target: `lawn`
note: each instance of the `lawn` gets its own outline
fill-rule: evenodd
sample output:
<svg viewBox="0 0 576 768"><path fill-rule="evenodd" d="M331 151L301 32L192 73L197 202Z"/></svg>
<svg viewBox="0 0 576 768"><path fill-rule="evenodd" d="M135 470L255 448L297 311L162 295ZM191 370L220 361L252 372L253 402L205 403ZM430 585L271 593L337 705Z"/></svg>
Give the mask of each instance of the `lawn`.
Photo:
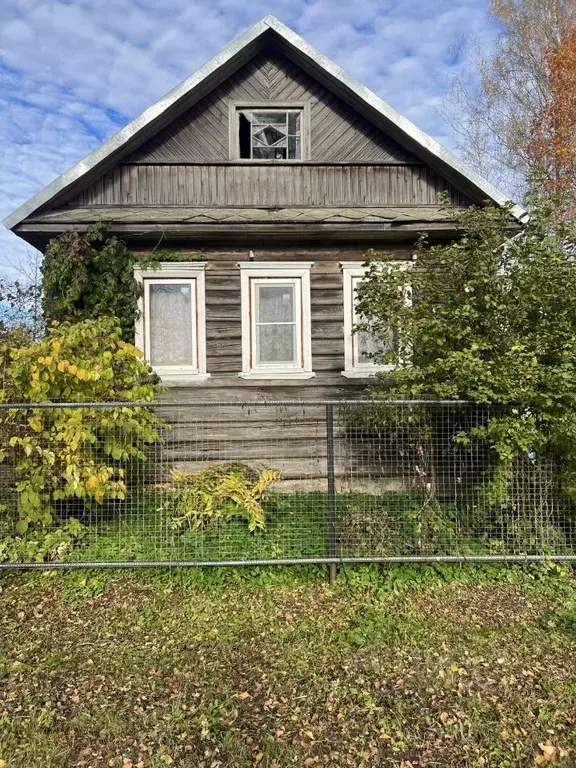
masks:
<svg viewBox="0 0 576 768"><path fill-rule="evenodd" d="M343 569L334 588L327 587L325 570L312 568L147 571L4 574L1 579L0 708L0 765L9 768L105 767L160 768L171 765L189 768L314 766L320 768L347 766L421 766L505 768L549 764L574 765L576 744L576 587L571 570L546 563L535 567L411 567Z"/></svg>
<svg viewBox="0 0 576 768"><path fill-rule="evenodd" d="M271 493L263 504L266 520L266 530L249 532L246 520L241 517L213 522L201 530L175 529L171 522L175 507L169 493L162 491L140 490L123 505L96 521L91 517L86 520L85 535L66 557L71 560L88 562L149 560L157 562L303 559L326 558L329 554L328 495L323 492ZM380 493L343 492L336 495L336 551L338 556L351 557L418 555L528 554L550 552L564 554L573 552L574 542L566 525L535 527L534 514L523 517L516 511L517 520L509 525L503 522L502 515L470 506L444 501L438 509L426 504L425 495L420 491L406 492L388 491Z"/></svg>

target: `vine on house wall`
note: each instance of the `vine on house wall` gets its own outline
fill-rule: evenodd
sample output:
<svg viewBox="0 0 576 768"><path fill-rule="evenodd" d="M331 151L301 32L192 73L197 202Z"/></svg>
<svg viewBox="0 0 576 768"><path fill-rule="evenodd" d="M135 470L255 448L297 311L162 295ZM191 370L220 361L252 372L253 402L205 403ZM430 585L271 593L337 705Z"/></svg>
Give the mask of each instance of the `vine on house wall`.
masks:
<svg viewBox="0 0 576 768"><path fill-rule="evenodd" d="M45 254L42 271L43 312L47 322L77 322L83 320L112 316L118 319L123 340L133 343L135 321L138 315L138 299L142 290L134 277L133 267L137 262L144 268L157 267L160 262L171 261L193 261L202 259L201 254L182 253L163 250L153 251L149 254L135 255L128 248L125 242L114 235L107 234L104 224L100 222L92 226L85 232L67 232L50 241Z"/></svg>

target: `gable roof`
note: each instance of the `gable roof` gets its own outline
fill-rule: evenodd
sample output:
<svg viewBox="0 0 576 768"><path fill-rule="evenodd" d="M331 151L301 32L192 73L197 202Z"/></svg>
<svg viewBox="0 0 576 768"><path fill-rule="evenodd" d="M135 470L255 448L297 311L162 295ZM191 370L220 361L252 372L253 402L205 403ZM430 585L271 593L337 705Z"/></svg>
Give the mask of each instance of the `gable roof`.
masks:
<svg viewBox="0 0 576 768"><path fill-rule="evenodd" d="M370 90L273 16L267 15L228 45L217 55L83 159L52 182L4 219L3 224L12 230L25 219L43 207L57 204L107 171L124 156L136 149L145 141L229 77L268 43L271 37L285 54L393 138L453 183L465 193L478 200L491 200L502 206L508 201L507 196L463 163L454 155ZM516 205L511 212L519 220L525 216L525 211Z"/></svg>

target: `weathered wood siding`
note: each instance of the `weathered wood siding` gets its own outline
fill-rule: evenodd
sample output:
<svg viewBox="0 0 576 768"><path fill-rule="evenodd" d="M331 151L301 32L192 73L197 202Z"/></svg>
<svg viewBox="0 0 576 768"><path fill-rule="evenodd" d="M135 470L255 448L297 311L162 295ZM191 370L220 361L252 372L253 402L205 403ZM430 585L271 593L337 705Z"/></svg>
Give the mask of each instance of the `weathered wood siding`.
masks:
<svg viewBox="0 0 576 768"><path fill-rule="evenodd" d="M311 100L311 159L329 161L381 161L410 162L416 160L407 151L372 125L368 120L353 111L338 98L278 52L262 52L219 87L145 144L130 157L129 162L157 163L174 162L205 162L230 159L229 142L229 101L278 101L285 103Z"/></svg>
<svg viewBox="0 0 576 768"><path fill-rule="evenodd" d="M240 271L236 263L248 260L249 250L227 250L205 249L202 254L206 265L206 311L207 369L212 378L193 385L169 388L166 398L181 402L199 400L228 400L249 401L295 399L354 399L362 397L370 380L349 379L340 375L344 368L343 287L339 261L365 261L365 251L360 248L336 249L271 248L254 250L255 261L314 261L311 273L311 329L314 378L306 380L246 380L238 376L242 366ZM176 408L163 414L173 426L166 437L165 458L183 469L196 470L209 464L238 460L255 467L274 467L282 471L282 489L326 489L326 437L323 407L306 406L298 409L286 407L210 408ZM396 487L394 473L386 477L362 444L346 438L343 425L338 422L336 447L336 473L338 487L343 490L371 490L376 478L380 487ZM399 247L381 249L383 259L410 259L412 249ZM192 252L196 258L201 249L182 249L181 258Z"/></svg>
<svg viewBox="0 0 576 768"><path fill-rule="evenodd" d="M344 368L344 328L343 285L339 262L356 260L361 264L365 259L365 250L361 248L253 248L254 257L257 262L284 261L314 261L311 273L311 324L313 369L316 377L306 380L244 380L237 375L242 369L241 342L241 298L239 262L249 261L250 249L224 250L196 248L192 246L181 251L182 260L186 260L186 254L201 254L206 264L205 284L206 304L207 369L211 376L207 381L188 386L170 388L170 397L181 399L291 399L340 398L360 396L368 381L345 378L340 374ZM386 247L379 250L385 259L411 259L412 251L409 247Z"/></svg>
<svg viewBox="0 0 576 768"><path fill-rule="evenodd" d="M429 168L421 165L304 165L257 164L253 165L120 165L70 201L70 205L178 205L226 207L231 206L363 206L424 204L437 205L439 193L448 192L453 205L468 205L471 201Z"/></svg>

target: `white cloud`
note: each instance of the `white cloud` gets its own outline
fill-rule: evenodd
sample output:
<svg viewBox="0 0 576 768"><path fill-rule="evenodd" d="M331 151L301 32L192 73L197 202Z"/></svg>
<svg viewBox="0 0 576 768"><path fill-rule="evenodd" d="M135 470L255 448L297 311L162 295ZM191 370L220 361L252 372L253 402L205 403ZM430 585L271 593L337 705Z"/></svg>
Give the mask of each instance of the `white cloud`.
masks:
<svg viewBox="0 0 576 768"><path fill-rule="evenodd" d="M4 0L0 5L0 142L2 157L0 172L0 219L45 185L219 51L231 39L267 13L272 12L426 130L448 144L452 137L435 110L452 74L465 68L467 56L453 57L464 36L472 32L486 48L497 34L487 15L488 0L376 0L277 0L272 7L267 0L255 0L249 5L239 0ZM16 260L28 247L13 235L0 231L0 264Z"/></svg>

